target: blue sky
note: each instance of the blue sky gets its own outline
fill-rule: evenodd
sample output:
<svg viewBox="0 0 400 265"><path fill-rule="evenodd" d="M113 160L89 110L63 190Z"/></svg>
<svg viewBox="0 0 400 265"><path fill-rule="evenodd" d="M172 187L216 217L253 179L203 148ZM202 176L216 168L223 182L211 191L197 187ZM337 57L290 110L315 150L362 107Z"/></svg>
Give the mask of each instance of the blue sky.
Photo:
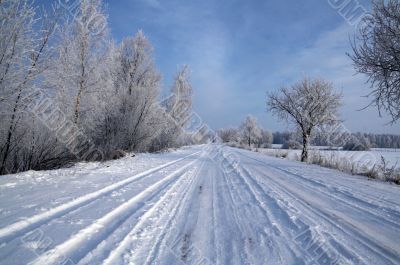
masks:
<svg viewBox="0 0 400 265"><path fill-rule="evenodd" d="M109 22L113 36L119 41L124 37L133 35L141 28L154 46L156 62L164 77L163 82L164 91L169 89L173 76L181 65L188 64L191 69L191 78L194 89L194 109L208 125L214 129L230 126L237 126L248 113L257 117L263 126L274 131L290 129L285 123L281 123L267 112L265 102L266 92L288 85L305 76L325 78L332 81L336 89L344 93L344 105L341 112L347 128L351 131L357 131L383 133L400 133L400 124L393 126L386 125L389 119L379 117L376 108L358 111L368 104L369 100L363 97L369 92L369 85L365 84L366 78L360 75L355 75L351 62L345 53L350 51L349 38L355 31L326 0L247 0L197 0L193 1L175 0L106 0ZM360 4L369 9L369 0L359 0Z"/></svg>

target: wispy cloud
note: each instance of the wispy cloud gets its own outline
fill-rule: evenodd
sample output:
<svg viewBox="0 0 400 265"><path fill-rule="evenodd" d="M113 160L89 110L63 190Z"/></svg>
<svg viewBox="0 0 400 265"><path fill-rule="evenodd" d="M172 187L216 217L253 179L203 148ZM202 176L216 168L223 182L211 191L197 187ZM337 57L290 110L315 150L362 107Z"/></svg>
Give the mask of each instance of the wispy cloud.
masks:
<svg viewBox="0 0 400 265"><path fill-rule="evenodd" d="M283 85L287 85L305 76L316 77L321 77L332 81L335 87L343 92L344 98L344 105L342 109L342 115L349 130L358 131L395 132L399 132L400 126L390 126L386 124L390 121L387 117L380 118L376 109L372 107L363 110L372 100L366 97L370 90L370 87L365 76L356 73L352 65L351 59L345 53L351 51L349 39L354 33L354 28L344 23L332 30L324 32L319 36L313 44L285 57L281 64L274 73L269 84L276 86ZM286 83L277 84L276 80L286 80Z"/></svg>
<svg viewBox="0 0 400 265"><path fill-rule="evenodd" d="M266 112L265 97L266 91L275 89L282 85L289 85L304 76L321 77L331 80L337 88L343 91L345 98L345 105L342 112L347 126L353 131L399 132L400 126L382 127L389 120L379 118L376 108L361 111L370 101L362 96L368 94L369 88L363 75L356 75L350 60L345 53L350 51L349 38L353 30L326 1L311 0L297 1L286 0L278 1L267 1L263 0L247 1L236 0L226 1L200 0L196 1L172 0L168 1L154 0L129 0L129 2L117 1L110 3L110 7L113 11L110 16L113 33L118 31L118 37L134 34L137 29L142 29L155 46L155 59L164 76L164 89L166 93L179 66L188 63L192 71L192 78L195 96L195 109L209 125L215 128L239 124L247 113L254 114L264 126L274 130L283 130L286 126Z"/></svg>

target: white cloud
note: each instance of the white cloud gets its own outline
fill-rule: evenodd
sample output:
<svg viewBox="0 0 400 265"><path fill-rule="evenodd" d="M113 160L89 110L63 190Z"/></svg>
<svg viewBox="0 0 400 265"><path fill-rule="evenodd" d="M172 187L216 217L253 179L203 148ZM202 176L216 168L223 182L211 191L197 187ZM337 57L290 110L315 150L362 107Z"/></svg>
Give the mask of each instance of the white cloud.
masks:
<svg viewBox="0 0 400 265"><path fill-rule="evenodd" d="M371 99L365 97L370 90L369 84L366 84L366 77L362 75L356 74L350 58L346 54L346 52L351 52L349 37L353 35L354 28L344 23L335 29L321 34L317 40L310 46L293 53L282 62L282 66L273 75L273 80L288 80L289 84L301 78L305 75L312 77L321 77L332 81L337 89L342 90L344 97L344 105L342 109L342 115L345 120L345 124L351 131L365 131L387 133L394 133L399 131L400 125L394 126L386 125L389 121L388 117L380 118L377 109L371 107L365 110L359 111L368 105Z"/></svg>

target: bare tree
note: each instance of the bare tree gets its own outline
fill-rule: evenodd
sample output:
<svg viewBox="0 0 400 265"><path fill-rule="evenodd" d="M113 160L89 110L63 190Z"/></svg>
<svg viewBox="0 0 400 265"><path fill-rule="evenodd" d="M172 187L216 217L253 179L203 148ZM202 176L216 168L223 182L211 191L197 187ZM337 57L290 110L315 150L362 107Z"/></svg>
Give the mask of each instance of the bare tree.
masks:
<svg viewBox="0 0 400 265"><path fill-rule="evenodd" d="M338 110L341 105L341 101L342 95L334 91L331 83L321 79L311 80L305 77L305 79L289 87L283 87L277 92L269 93L267 99L267 105L269 110L280 118L295 124L302 135L303 145L301 161L308 161L308 148L313 129L324 124L331 124L338 121Z"/></svg>
<svg viewBox="0 0 400 265"><path fill-rule="evenodd" d="M252 146L251 145L256 143L261 137L261 130L258 124L258 122L256 118L250 115L249 114L240 126L240 131L242 135L244 142L250 147Z"/></svg>
<svg viewBox="0 0 400 265"><path fill-rule="evenodd" d="M353 60L355 69L359 73L366 74L369 78L369 83L371 84L372 90L369 94L373 99L370 105L377 105L380 115L382 110L386 111L392 118L392 124L400 119L400 3L396 0L392 0L386 1L380 0L378 1L373 1L373 6L371 14L363 18L362 24L357 35L352 43L353 54L348 56Z"/></svg>

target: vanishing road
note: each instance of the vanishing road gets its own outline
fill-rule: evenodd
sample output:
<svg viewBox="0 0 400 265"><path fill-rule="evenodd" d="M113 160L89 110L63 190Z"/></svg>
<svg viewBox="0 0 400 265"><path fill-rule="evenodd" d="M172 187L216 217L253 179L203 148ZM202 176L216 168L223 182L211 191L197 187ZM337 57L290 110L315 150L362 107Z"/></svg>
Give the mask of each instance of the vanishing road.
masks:
<svg viewBox="0 0 400 265"><path fill-rule="evenodd" d="M174 152L155 154L145 154L102 163L80 163L71 168L39 172L32 171L0 177L0 264L141 264L312 264L400 264L400 187L311 165L269 157L258 153L217 145L203 145L180 149Z"/></svg>

